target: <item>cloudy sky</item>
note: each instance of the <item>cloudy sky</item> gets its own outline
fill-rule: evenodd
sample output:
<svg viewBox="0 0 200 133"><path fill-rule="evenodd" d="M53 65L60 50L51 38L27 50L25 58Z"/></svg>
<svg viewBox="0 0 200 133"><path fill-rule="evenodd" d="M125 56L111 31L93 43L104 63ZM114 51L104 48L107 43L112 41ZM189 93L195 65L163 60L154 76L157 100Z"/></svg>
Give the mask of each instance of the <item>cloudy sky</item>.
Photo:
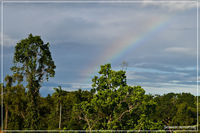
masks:
<svg viewBox="0 0 200 133"><path fill-rule="evenodd" d="M147 93L156 94L160 94L172 92L189 92L195 95L197 94L197 85L196 87L197 75L196 69L197 61L197 15L196 2L176 3L172 2L166 3L151 2L149 3L143 2L139 3L129 2L118 3L112 2L108 3L98 2L86 3L88 2L66 3L19 3L5 2L3 6L3 33L4 37L3 47L4 75L11 74L9 68L13 65L12 61L15 43L27 37L29 33L36 35L40 35L44 42L49 42L51 53L57 67L55 77L44 83L40 93L44 96L53 92L53 87L60 85L66 90L91 89L91 79L97 74L100 65L107 63L111 63L114 70L120 70L123 61L128 62L127 73L128 85L140 85L145 89Z"/></svg>

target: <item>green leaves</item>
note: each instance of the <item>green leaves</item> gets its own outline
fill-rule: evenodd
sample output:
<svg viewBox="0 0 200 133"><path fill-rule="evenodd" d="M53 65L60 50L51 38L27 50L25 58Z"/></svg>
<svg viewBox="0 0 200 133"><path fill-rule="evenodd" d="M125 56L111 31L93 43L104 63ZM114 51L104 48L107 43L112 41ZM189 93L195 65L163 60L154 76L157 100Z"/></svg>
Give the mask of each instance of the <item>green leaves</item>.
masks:
<svg viewBox="0 0 200 133"><path fill-rule="evenodd" d="M148 116L144 114L141 114L141 116L137 123L136 125L135 123L135 128L133 129L138 130L163 130L164 125L159 121L160 122L154 122L148 118Z"/></svg>
<svg viewBox="0 0 200 133"><path fill-rule="evenodd" d="M164 129L164 125L170 126L171 125L195 125L197 120L196 99L197 97L187 93L177 94L171 93L160 96L147 95L141 86L129 86L126 82L126 72L121 70L117 71L112 70L111 64L102 65L98 75L93 77L92 82L93 82L91 91L82 91L81 89L77 91L69 92L64 91L60 86L54 89L55 91L52 96L49 95L45 98L40 97L39 90L43 81L55 75L55 67L49 48L49 43L44 43L39 36L33 36L31 33L28 37L18 42L15 48L14 65L11 69L14 73L12 76L5 76L6 85L1 84L1 90L4 89L4 105L5 115L4 119L6 124L7 129L62 129L60 128L77 130L85 129L90 131L95 130L155 130ZM26 80L27 84L27 93L23 85Z"/></svg>
<svg viewBox="0 0 200 133"><path fill-rule="evenodd" d="M126 86L126 78L125 71L119 70L121 71L115 71L111 70L111 66L110 64L106 64L101 66L101 70L99 71L100 77L95 76L92 80L93 84L92 83L93 90L91 91L96 91L108 89L116 89L120 87L121 86Z"/></svg>
<svg viewBox="0 0 200 133"><path fill-rule="evenodd" d="M53 70L57 67L54 65L54 61L52 59L51 54L49 50L49 43L43 44L45 43L41 40L40 36L34 36L31 34L27 37L29 38L24 39L17 43L16 47L15 45L14 61L15 65L11 70L12 70L15 72L21 72L27 75L28 74L33 74L36 81L37 80L38 82L42 82L44 75L46 78L47 81L49 77L53 77L55 75L55 71Z"/></svg>
<svg viewBox="0 0 200 133"><path fill-rule="evenodd" d="M101 66L101 70L99 71L100 77L95 76L92 80L93 82L92 88L93 86L93 93L95 89L93 97L90 101L86 101L79 103L81 104L76 105L75 112L77 112L77 116L85 122L85 127L90 130L95 129L133 129L138 127L134 126L140 124L137 122L141 122L140 125L146 124L145 128L152 128L156 123L152 122L148 115L149 111L151 114L155 109L156 104L153 100L149 100L147 95L145 95L145 91L139 86L134 86L134 87L126 85L126 78L125 71L116 71L112 70L110 64L106 64ZM144 114L148 118L143 119ZM160 128L159 125L154 128Z"/></svg>
<svg viewBox="0 0 200 133"><path fill-rule="evenodd" d="M54 93L56 97L57 101L59 104L64 102L62 101L64 100L63 97L65 93L64 92L61 87L61 86L56 87L58 88L53 88L55 91L55 93Z"/></svg>
<svg viewBox="0 0 200 133"><path fill-rule="evenodd" d="M33 36L31 33L28 37L24 39L17 43L15 47L14 60L14 66L10 69L16 74L20 74L24 76L27 82L28 94L27 92L28 96L29 99L27 111L29 112L27 116L27 122L26 127L29 129L38 129L39 127L39 122L38 124L39 118L38 100L39 98L39 91L41 84L44 80L44 77L47 81L49 77L53 77L55 75L55 71L54 70L56 67L53 60L52 59L51 54L49 48L49 43L45 43L41 40L40 36Z"/></svg>
<svg viewBox="0 0 200 133"><path fill-rule="evenodd" d="M3 118L5 118L5 129L13 129L11 130L18 129L22 129L24 125L24 116L26 112L25 110L26 108L26 100L27 100L25 96L25 89L23 85L21 83L23 79L22 75L15 74L11 76L7 75L5 78L6 84L4 88L3 99L5 111L7 115Z"/></svg>

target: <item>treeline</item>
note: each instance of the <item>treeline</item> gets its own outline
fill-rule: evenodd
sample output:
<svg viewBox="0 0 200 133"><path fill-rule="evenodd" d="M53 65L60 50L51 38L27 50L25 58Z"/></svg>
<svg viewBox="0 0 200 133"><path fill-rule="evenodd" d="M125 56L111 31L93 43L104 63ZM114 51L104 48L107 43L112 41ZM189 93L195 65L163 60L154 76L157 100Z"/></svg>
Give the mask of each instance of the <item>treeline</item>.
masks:
<svg viewBox="0 0 200 133"><path fill-rule="evenodd" d="M15 47L14 62L14 67L12 67L13 75L5 77L5 82L1 86L1 91L3 88L3 112L4 130L15 130L32 129L36 130L40 129L45 130L53 130L57 129L66 130L88 130L88 132L94 130L167 130L171 131L170 126L197 126L197 97L187 93L176 94L172 93L161 95L155 95L145 94L144 89L139 86L129 86L126 81L126 72L122 70L116 71L112 70L111 65L109 64L102 65L97 77L96 75L92 80L92 90L87 90L67 91L63 90L61 86L54 88L55 92L53 94L46 97L40 97L39 90L43 81L49 77L53 77L55 66L49 50L49 44L44 44L39 36L33 36L30 34L28 38L20 41Z"/></svg>
<svg viewBox="0 0 200 133"><path fill-rule="evenodd" d="M39 97L39 101L38 105L39 110L38 129L46 129L51 130L55 129L76 130L90 130L101 129L124 130L156 130L158 129L163 130L165 126L193 126L197 124L197 101L196 97L188 93L175 94L171 93L163 95L158 95L154 96L145 94L145 91L139 86L134 86L134 87L126 85L120 77L125 72L121 71L114 71L110 69L110 64L101 67L103 71L102 75L93 79L93 90L89 91L80 90L68 92L61 89L60 87L56 88L54 93L45 97ZM4 88L5 93L4 98L4 128L9 130L18 129L30 129L26 127L26 116L30 113L27 109L28 103L28 95L21 83L13 86L11 82L15 81L13 77L7 76L6 79L6 84ZM119 78L114 79L115 76ZM121 80L115 81L119 79Z"/></svg>

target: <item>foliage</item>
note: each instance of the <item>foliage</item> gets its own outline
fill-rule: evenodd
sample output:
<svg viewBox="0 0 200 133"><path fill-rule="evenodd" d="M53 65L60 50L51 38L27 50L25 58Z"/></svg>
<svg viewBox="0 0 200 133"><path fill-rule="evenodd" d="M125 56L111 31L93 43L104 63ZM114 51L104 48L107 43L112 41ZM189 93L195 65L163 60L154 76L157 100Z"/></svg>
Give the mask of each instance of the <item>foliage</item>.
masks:
<svg viewBox="0 0 200 133"><path fill-rule="evenodd" d="M148 129L153 125L155 129L158 128L160 129L162 126L155 127L156 123L150 120L148 116L153 112L154 112L156 104L153 100L149 100L147 95L145 95L145 91L139 86L131 87L126 84L126 80L125 71L117 71L111 70L111 64L107 64L102 66L100 72L99 70L100 77L95 76L93 80L93 91L95 93L90 101L84 101L74 107L74 111L76 115L80 120L85 121L84 129L92 130L95 129L119 129L123 130L130 129L140 129L140 127L134 125L140 125L140 122L146 123L149 125L141 128ZM144 121L143 116L147 116Z"/></svg>
<svg viewBox="0 0 200 133"><path fill-rule="evenodd" d="M47 81L49 77L53 77L55 73L54 69L55 69L54 61L52 59L51 54L49 48L49 43L44 44L40 37L41 36L33 36L31 33L27 38L22 40L15 46L14 61L14 67L12 67L13 72L22 75L26 78L28 91L27 93L28 97L28 104L27 113L28 111L26 118L26 127L29 129L39 129L39 113L38 104L39 94L39 90L41 86L41 82L45 79L43 78L46 77Z"/></svg>
<svg viewBox="0 0 200 133"><path fill-rule="evenodd" d="M86 90L66 91L61 89L61 86L54 88L55 92L51 95L50 94L46 97L40 97L39 90L44 80L54 76L55 72L55 66L49 48L49 43L44 44L40 37L30 34L28 38L22 40L15 46L14 62L14 66L12 67L13 75L6 75L4 84L3 82L0 87L3 92L3 106L3 111L4 129L12 130L35 129L45 129L50 130L61 129L61 132L65 130L86 130L90 132L93 130L138 130L139 133L142 130L163 130L165 126L196 126L197 118L197 104L199 107L199 100L197 103L197 96L194 96L188 93L170 93L162 95L155 95L145 94L144 89L140 86L129 86L126 81L126 72L123 70L116 71L111 69L111 64L102 65L99 71L98 76L94 76L91 90Z"/></svg>

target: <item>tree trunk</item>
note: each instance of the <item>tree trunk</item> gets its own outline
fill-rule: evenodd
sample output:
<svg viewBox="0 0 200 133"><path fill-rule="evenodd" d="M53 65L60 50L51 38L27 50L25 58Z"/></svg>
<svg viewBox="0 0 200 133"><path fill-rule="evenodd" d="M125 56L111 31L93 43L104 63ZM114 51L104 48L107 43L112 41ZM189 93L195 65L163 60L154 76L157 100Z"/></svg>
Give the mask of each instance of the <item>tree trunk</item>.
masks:
<svg viewBox="0 0 200 133"><path fill-rule="evenodd" d="M61 121L62 109L62 104L60 102L60 112L59 125L59 129L61 129Z"/></svg>
<svg viewBox="0 0 200 133"><path fill-rule="evenodd" d="M8 117L8 105L6 105L5 109L6 107L5 118L5 130L7 130Z"/></svg>

